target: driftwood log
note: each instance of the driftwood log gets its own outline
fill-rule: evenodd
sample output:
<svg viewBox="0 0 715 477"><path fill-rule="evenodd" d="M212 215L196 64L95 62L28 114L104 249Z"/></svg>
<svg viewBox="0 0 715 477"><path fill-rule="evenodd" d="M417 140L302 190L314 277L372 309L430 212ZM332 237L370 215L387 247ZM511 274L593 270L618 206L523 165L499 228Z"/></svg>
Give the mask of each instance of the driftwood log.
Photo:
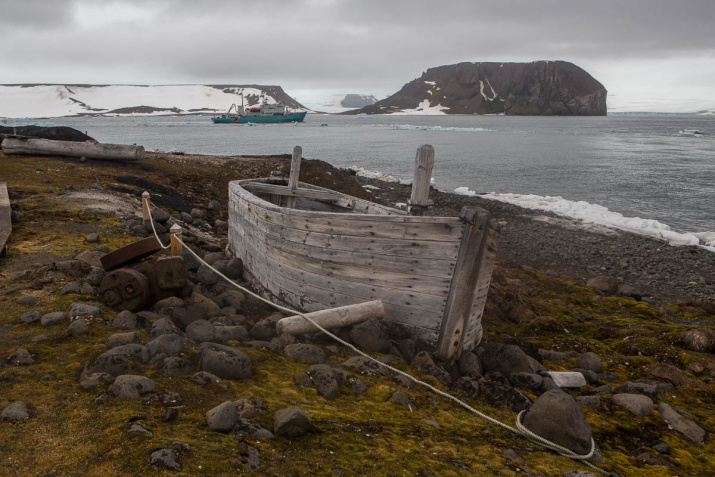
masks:
<svg viewBox="0 0 715 477"><path fill-rule="evenodd" d="M83 157L99 159L135 162L143 159L145 153L143 146L105 144L88 141L84 142L62 141L43 139L19 137L6 137L2 142L2 150L4 154L9 155L17 154L24 155L41 155Z"/></svg>
<svg viewBox="0 0 715 477"><path fill-rule="evenodd" d="M385 311L382 302L379 300L344 306L305 314L325 329L332 329L359 323L371 319L384 317ZM278 334L286 333L297 335L319 331L314 325L300 315L280 319L276 325Z"/></svg>
<svg viewBox="0 0 715 477"><path fill-rule="evenodd" d="M0 256L4 256L6 252L6 245L10 240L12 227L11 222L11 208L6 183L2 182L0 185Z"/></svg>

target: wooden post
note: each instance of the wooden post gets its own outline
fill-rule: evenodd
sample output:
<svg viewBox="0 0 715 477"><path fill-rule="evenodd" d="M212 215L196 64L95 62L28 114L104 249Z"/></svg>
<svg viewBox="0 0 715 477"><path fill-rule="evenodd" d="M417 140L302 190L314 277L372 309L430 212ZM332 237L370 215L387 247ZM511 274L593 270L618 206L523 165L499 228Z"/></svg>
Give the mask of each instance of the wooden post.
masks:
<svg viewBox="0 0 715 477"><path fill-rule="evenodd" d="M382 318L386 314L382 303L380 300L376 300L319 311L305 314L325 329L337 328L362 322L374 318ZM294 335L298 335L318 331L314 325L300 315L284 318L277 322L276 327L278 334L287 333Z"/></svg>
<svg viewBox="0 0 715 477"><path fill-rule="evenodd" d="M434 166L434 148L430 145L421 145L417 150L415 158L415 164L412 188L411 197L408 204L408 211L411 215L422 216L427 208L433 202L429 200L429 192L433 166Z"/></svg>
<svg viewBox="0 0 715 477"><path fill-rule="evenodd" d="M480 319L484 304L474 307L475 297L486 299L486 294L476 294L479 283L480 269L488 265L491 271L491 264L484 265L488 237L490 214L486 210L473 207L463 207L459 216L465 223L465 228L459 250L442 323L437 349L438 357L445 361L458 358L462 350L462 345L468 328L474 328L472 317L473 312L477 312ZM477 330L471 329L469 334L473 335Z"/></svg>
<svg viewBox="0 0 715 477"><path fill-rule="evenodd" d="M182 248L182 245L180 241L182 229L178 224L174 224L170 229L170 248L172 256L178 256Z"/></svg>
<svg viewBox="0 0 715 477"><path fill-rule="evenodd" d="M290 173L288 184L288 189L295 191L298 186L301 162L302 152L301 146L295 146L293 150ZM296 197L289 197L286 202L286 207L291 208L295 208L296 201Z"/></svg>
<svg viewBox="0 0 715 477"><path fill-rule="evenodd" d="M11 222L12 215L10 202L7 187L5 182L0 182L0 257L6 254L7 243L10 241L12 229L12 220Z"/></svg>
<svg viewBox="0 0 715 477"><path fill-rule="evenodd" d="M142 193L142 207L143 219L145 222L150 219L149 208L149 203L150 195L147 190Z"/></svg>

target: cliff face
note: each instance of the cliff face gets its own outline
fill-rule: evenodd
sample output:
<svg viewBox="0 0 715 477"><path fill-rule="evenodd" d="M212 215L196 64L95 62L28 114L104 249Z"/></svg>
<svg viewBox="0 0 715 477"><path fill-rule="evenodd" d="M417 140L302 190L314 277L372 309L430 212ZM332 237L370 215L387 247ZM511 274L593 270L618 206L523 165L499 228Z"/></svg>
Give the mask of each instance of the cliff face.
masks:
<svg viewBox="0 0 715 477"><path fill-rule="evenodd" d="M466 63L430 68L419 78L407 83L399 92L388 98L353 113L379 114L409 110L420 112L429 108L451 114L559 115L607 115L606 100L607 92L603 85L582 69L572 63L560 61L540 61L529 63Z"/></svg>

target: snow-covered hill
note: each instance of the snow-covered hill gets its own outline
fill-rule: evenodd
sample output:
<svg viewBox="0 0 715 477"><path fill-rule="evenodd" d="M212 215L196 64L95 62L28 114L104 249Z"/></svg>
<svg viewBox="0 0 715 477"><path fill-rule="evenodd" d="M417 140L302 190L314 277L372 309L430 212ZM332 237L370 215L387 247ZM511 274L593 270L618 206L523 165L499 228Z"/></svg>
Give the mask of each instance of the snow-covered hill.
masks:
<svg viewBox="0 0 715 477"><path fill-rule="evenodd" d="M155 115L213 113L226 111L234 103L242 103L239 94L243 94L246 106L258 104L261 93L265 94L267 103L283 102L290 107L305 110L307 109L285 93L280 86L236 85L167 85L157 86L121 85L0 85L0 117L15 118L33 117L55 117L92 114L113 116L118 115Z"/></svg>

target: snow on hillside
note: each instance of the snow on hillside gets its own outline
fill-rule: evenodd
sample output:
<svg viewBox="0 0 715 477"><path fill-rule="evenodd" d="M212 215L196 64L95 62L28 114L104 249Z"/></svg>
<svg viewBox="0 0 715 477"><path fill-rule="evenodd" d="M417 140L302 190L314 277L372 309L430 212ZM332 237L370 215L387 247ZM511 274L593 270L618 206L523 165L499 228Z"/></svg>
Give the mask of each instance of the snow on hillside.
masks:
<svg viewBox="0 0 715 477"><path fill-rule="evenodd" d="M146 115L212 113L225 111L234 103L241 104L241 97L236 93L243 93L246 106L257 103L262 90L255 87L216 87L201 85L175 85L153 86L121 85L0 85L0 117L14 118L33 117L56 117L89 114L124 115ZM265 100L270 104L278 101L268 94Z"/></svg>
<svg viewBox="0 0 715 477"><path fill-rule="evenodd" d="M690 114L698 114L711 115L715 114L715 100L687 99L665 98L630 98L613 95L609 95L607 103L609 113L636 113L640 112L657 113Z"/></svg>

